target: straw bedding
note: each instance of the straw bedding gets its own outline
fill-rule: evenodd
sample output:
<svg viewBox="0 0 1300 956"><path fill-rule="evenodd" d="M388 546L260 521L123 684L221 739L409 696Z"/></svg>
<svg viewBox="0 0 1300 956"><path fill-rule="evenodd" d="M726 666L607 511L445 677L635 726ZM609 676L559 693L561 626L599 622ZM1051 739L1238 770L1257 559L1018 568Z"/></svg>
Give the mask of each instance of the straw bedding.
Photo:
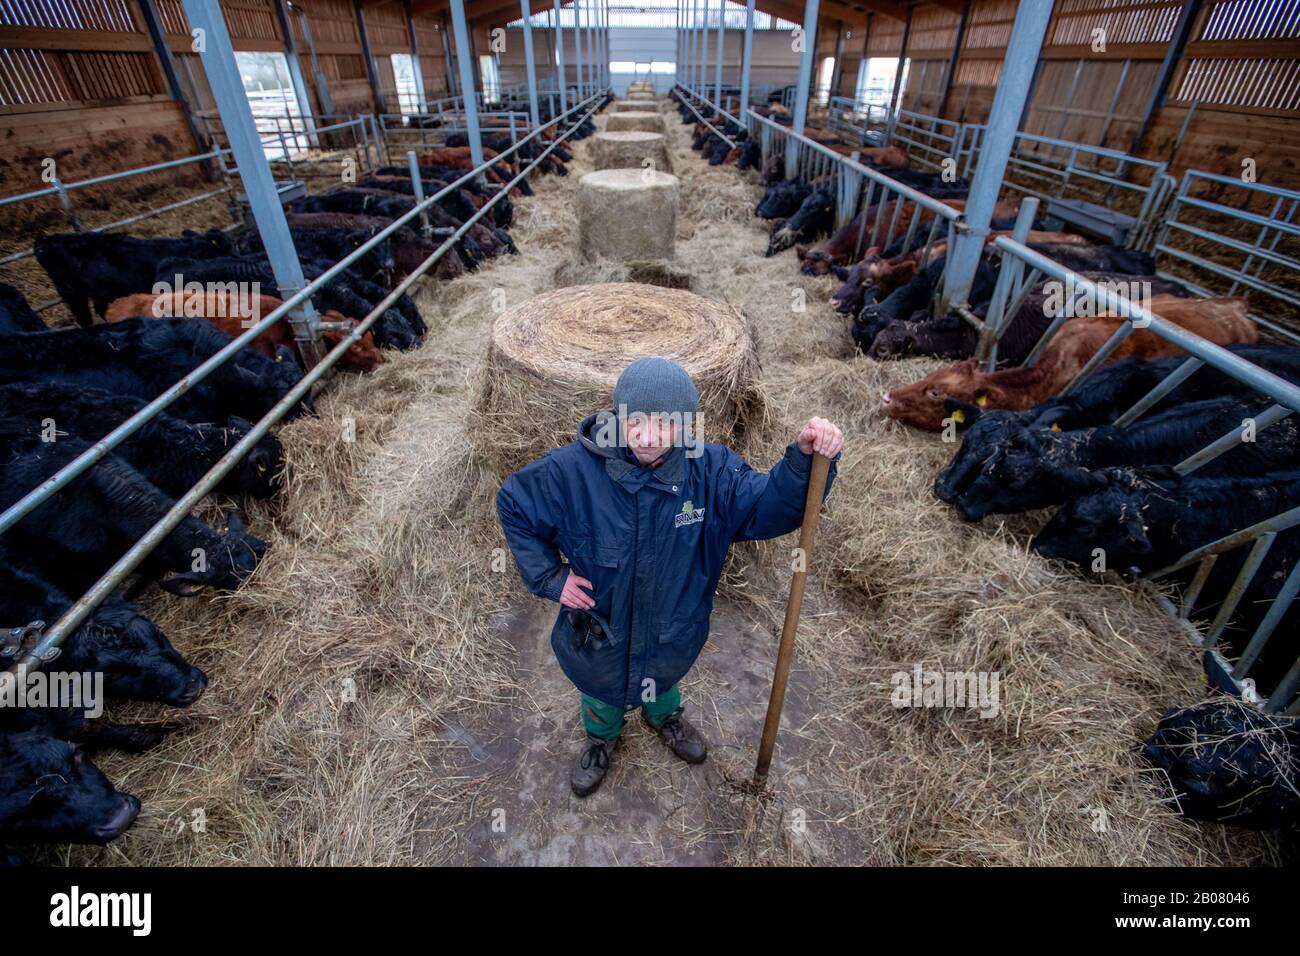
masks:
<svg viewBox="0 0 1300 956"><path fill-rule="evenodd" d="M540 179L536 197L517 204L519 257L504 257L419 299L432 327L425 349L397 356L370 377L339 379L318 402L322 415L284 429L289 478L282 502L252 507L251 527L273 543L265 563L242 591L220 600L186 601L153 593L147 604L179 648L213 678L209 693L181 717L187 728L152 754L100 758L110 776L146 801L141 821L113 847L50 851L49 861L152 864L365 864L476 862L501 840L484 829L494 807L510 807L509 831L528 851L502 858L663 862L1210 865L1278 862L1278 848L1265 836L1186 822L1159 804L1133 753L1167 707L1192 704L1202 692L1196 655L1146 594L1121 584L1087 582L1026 550L1030 516L992 526L963 526L928 491L949 447L874 414L879 391L923 375L933 362L877 363L853 355L844 322L824 303L834 283L798 275L791 253L765 260L763 227L749 216L757 190L732 168L709 168L688 151L686 131L672 133L674 160L684 173L678 250L693 272L693 287L717 314L748 321L709 374L745 369L730 394L756 388L759 355L766 427L747 428L743 453L766 468L809 414L825 415L844 427L848 442L817 541L770 795L760 801L732 785L751 772L755 740L719 735L720 719L767 687L740 681L755 657L769 669L789 581L789 540L735 548L714 618L745 636L728 654L710 647L684 688L692 717L708 728L712 752L704 768L682 768L643 732L632 729L605 789L585 803L568 799L564 779L580 731L569 693L544 686L554 662L522 653L501 612L533 607L509 566L494 574L503 543L491 506L501 462L484 461L476 387L502 372L491 308L502 292L535 331L542 325L525 304L543 299L578 265L556 266L574 250L573 180ZM965 709L897 709L890 704L891 675L915 668L1000 672L1001 708L993 719ZM597 388L552 337L541 388L572 374L591 401L546 393L538 416L555 422L597 409ZM628 265L603 261L586 267L590 281L623 279ZM545 360L512 358L522 390ZM158 710L113 707L113 720ZM572 172L591 168L581 145Z"/></svg>
<svg viewBox="0 0 1300 956"><path fill-rule="evenodd" d="M494 324L485 369L479 384L473 431L478 455L504 476L546 450L572 440L574 425L593 410L611 407L613 387L620 371L637 356L661 355L679 362L691 375L700 392L700 415L707 441L738 441L762 416L764 402L758 384L758 362L747 324L737 310L685 291L635 283L604 283L571 287L540 295L502 314Z"/></svg>

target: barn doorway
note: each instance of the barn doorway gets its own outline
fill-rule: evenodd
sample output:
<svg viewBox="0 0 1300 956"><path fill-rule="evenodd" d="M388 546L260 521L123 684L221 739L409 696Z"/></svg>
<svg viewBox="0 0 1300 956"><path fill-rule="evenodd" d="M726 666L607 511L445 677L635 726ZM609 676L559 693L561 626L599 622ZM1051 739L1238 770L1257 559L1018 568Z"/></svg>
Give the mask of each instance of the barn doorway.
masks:
<svg viewBox="0 0 1300 956"><path fill-rule="evenodd" d="M255 123L261 137L264 153L271 160L286 158L286 154L307 149L309 144L310 115L306 116L294 88L286 57L281 52L235 52L235 59Z"/></svg>

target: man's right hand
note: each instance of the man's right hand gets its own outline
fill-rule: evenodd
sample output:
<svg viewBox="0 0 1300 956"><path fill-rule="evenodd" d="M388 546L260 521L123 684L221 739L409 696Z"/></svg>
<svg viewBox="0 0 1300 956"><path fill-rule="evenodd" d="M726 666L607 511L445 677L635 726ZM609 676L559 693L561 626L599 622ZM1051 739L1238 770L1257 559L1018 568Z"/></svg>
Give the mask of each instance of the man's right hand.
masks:
<svg viewBox="0 0 1300 956"><path fill-rule="evenodd" d="M592 608L596 605L595 601L583 588L590 589L594 587L592 582L570 571L563 587L559 602L564 606L574 609L585 610Z"/></svg>

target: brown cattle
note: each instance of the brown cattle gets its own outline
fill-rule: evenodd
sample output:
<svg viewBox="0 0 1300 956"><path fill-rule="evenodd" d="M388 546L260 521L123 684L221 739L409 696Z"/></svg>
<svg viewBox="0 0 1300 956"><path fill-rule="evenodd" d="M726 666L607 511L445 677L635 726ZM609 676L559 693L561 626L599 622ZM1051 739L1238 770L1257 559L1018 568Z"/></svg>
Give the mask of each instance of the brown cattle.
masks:
<svg viewBox="0 0 1300 956"><path fill-rule="evenodd" d="M283 304L281 299L269 296L232 297L221 291L212 290L204 293L192 292L154 294L150 293L133 294L114 300L107 308L106 321L115 322L134 317L167 318L171 317L202 318L235 338ZM341 356L338 366L359 371L371 371L386 360L374 343L372 334L368 331ZM253 339L250 345L264 354L278 359L277 348L281 346L292 348L294 344L293 330L287 318L282 318ZM323 321L356 326L356 321L330 309L321 316ZM347 333L339 330L322 330L322 338L331 349L344 339Z"/></svg>
<svg viewBox="0 0 1300 956"><path fill-rule="evenodd" d="M904 169L910 167L910 157L905 151L897 147L869 147L835 144L829 144L829 148L838 154L850 157L856 152L863 163L876 167L896 169Z"/></svg>
<svg viewBox="0 0 1300 956"><path fill-rule="evenodd" d="M421 152L420 159L422 164L443 166L455 170L470 171L475 168L469 146L461 147L439 147L427 149ZM497 167L489 167L486 171L487 178L494 183L501 183L505 181L497 172ZM493 159L498 155L497 151L485 146L481 149L485 161Z"/></svg>
<svg viewBox="0 0 1300 956"><path fill-rule="evenodd" d="M884 414L919 428L938 430L943 427L945 399L958 400L984 407L1019 411L1029 409L1058 394L1121 325L1123 320L1111 315L1070 319L1060 329L1034 365L986 373L977 369L973 358L935 371L919 381L883 394L881 402ZM1257 342L1259 330L1249 317L1246 298L1183 299L1170 294L1152 297L1149 311L1218 345ZM1148 329L1135 329L1108 358L1108 362L1130 357L1157 358L1184 354L1182 350Z"/></svg>

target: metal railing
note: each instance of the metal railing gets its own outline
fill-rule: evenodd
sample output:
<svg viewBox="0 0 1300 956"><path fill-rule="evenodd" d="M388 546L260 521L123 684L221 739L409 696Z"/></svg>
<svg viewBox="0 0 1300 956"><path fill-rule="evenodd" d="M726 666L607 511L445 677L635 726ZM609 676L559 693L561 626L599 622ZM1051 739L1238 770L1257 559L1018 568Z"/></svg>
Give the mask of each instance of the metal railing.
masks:
<svg viewBox="0 0 1300 956"><path fill-rule="evenodd" d="M808 182L821 181L831 184L836 196L835 229L841 229L858 217L859 227L852 261L861 258L864 250L873 247L888 249L899 236L905 248L911 248L927 212L931 221L918 264L921 269L928 263L940 229L946 229L945 237L950 244L957 233L966 229L962 214L950 206L859 162L852 156L845 156L750 109L747 114L749 135L760 142L764 167L778 149L786 161L786 178ZM899 227L908 201L923 211L909 215L905 231ZM867 230L868 220L872 220L869 234Z"/></svg>
<svg viewBox="0 0 1300 956"><path fill-rule="evenodd" d="M1176 185L1165 162L1137 158L1125 152L1020 131L1017 135L1001 187L1048 201L1074 196L1111 208L1117 205L1126 207L1131 222L1123 245L1143 250L1150 246L1163 204ZM987 127L983 124L962 124L954 153L963 176L970 177L978 159Z"/></svg>
<svg viewBox="0 0 1300 956"><path fill-rule="evenodd" d="M832 131L852 138L857 144L867 146L883 146L888 135L889 119L889 108L876 104L856 101L849 97L833 96L829 101L826 112L828 128Z"/></svg>
<svg viewBox="0 0 1300 956"><path fill-rule="evenodd" d="M416 218L432 205L510 156L542 131L581 111L586 111L551 142L538 158L517 173L381 301L279 401L84 594L8 670L37 669L105 598L140 564L243 457L278 423L370 328L418 279L435 266L460 238L559 146L600 106L601 92L576 105L496 156L426 198L293 295L81 454L0 514L1 535L107 455L151 419L260 335L359 259Z"/></svg>
<svg viewBox="0 0 1300 956"><path fill-rule="evenodd" d="M1300 386L1257 366L1226 349L1168 321L1103 284L1095 284L1009 236L995 238L993 245L1002 255L1002 264L986 321L999 335L1004 326L1004 305L1019 271L1031 270L1021 286L1026 290L1042 277L1060 282L1094 301L1097 311L1119 316L1124 321L1060 393L1067 396L1100 367L1135 330L1144 329L1178 347L1190 356L1115 421L1125 426L1138 418L1205 364L1251 388L1273 403L1254 417L1254 435L1300 410ZM1198 572L1184 596L1180 613L1186 618L1218 555L1249 544L1251 551L1208 631L1206 641L1212 643L1223 633L1278 533L1300 526L1300 509L1292 509L1186 553L1171 565L1143 574L1148 579L1162 577L1198 563ZM1220 663L1241 690L1245 679L1300 588L1300 572L1293 568L1235 667L1220 658ZM1176 474L1187 475L1248 439L1245 428L1235 428L1173 466ZM1300 713L1300 700L1294 699L1300 684L1300 654L1295 666L1274 690L1266 708L1271 712ZM1031 366L1072 313L1072 297L1066 296L1066 307L1047 329L1024 363Z"/></svg>
<svg viewBox="0 0 1300 956"><path fill-rule="evenodd" d="M889 116L885 136L888 145L900 145L906 149L912 161L929 168L939 171L951 168L955 176L960 165L960 147L964 134L964 125L941 117L905 110L899 110ZM969 167L965 174L969 178Z"/></svg>
<svg viewBox="0 0 1300 956"><path fill-rule="evenodd" d="M57 198L70 229L75 232L101 233L119 229L221 196L227 197L227 206L232 221L238 223L242 218L237 197L238 193L230 178L239 171L227 162L233 155L229 148L218 148L206 153L66 183L56 178L49 187L0 198L0 208L38 201L53 196ZM131 179L191 165L211 163L222 179L222 185L109 223L87 227L78 214L72 197L75 191ZM318 134L352 129L368 148L371 117L363 116L332 125L315 127ZM34 256L34 246L27 247L0 257L0 267ZM61 299L55 298L32 305L34 311L43 312L60 304ZM374 169L366 147L363 159L358 159L359 169ZM287 168L292 176L296 168L290 160ZM268 140L263 137L264 148Z"/></svg>
<svg viewBox="0 0 1300 956"><path fill-rule="evenodd" d="M705 117L690 100L696 100L705 106L715 117L720 113L711 102L704 98L699 96L688 88L680 85L674 88L673 92L682 103L694 114L698 121L704 125L725 142L731 150L737 147L736 141L723 130L714 125L709 119ZM739 127L740 123L728 114L724 114Z"/></svg>
<svg viewBox="0 0 1300 956"><path fill-rule="evenodd" d="M1160 223L1153 240L1153 254L1170 258L1185 268L1175 272L1159 269L1160 276L1175 279L1202 295L1235 295L1250 291L1268 297L1300 319L1300 258L1287 252L1287 239L1294 250L1300 230L1296 217L1300 192L1195 170L1187 170L1167 208L1161 211ZM1300 334L1255 311L1251 315L1260 326L1300 344ZM1219 287L1215 289L1186 277L1187 268L1210 274L1200 278ZM1196 194L1202 189L1219 193L1213 200ZM1263 203L1269 207L1266 214L1249 211Z"/></svg>

